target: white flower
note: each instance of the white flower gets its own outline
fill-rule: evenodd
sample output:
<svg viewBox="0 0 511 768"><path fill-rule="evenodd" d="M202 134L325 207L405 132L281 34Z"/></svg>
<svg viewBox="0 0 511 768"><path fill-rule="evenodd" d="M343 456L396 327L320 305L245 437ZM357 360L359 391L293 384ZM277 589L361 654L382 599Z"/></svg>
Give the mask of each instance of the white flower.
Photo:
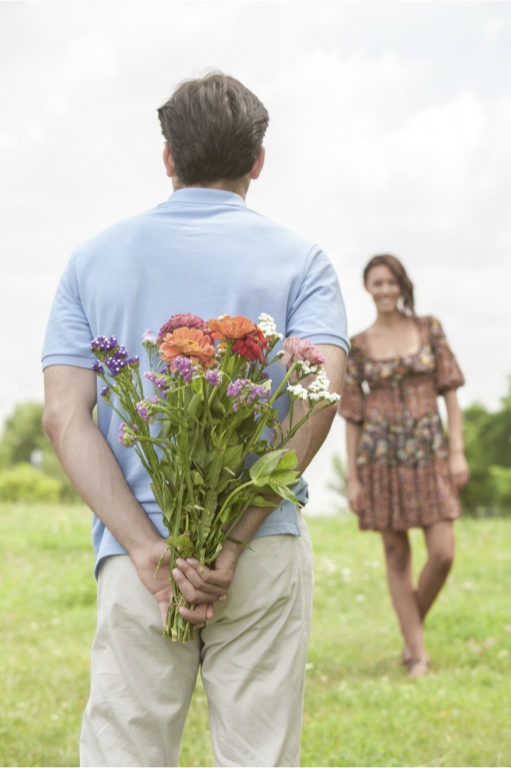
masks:
<svg viewBox="0 0 511 768"><path fill-rule="evenodd" d="M329 402L333 404L339 401L340 401L341 397L339 394L334 393L329 395Z"/></svg>
<svg viewBox="0 0 511 768"><path fill-rule="evenodd" d="M306 375L310 374L312 372L312 368L311 367L307 361L303 360L304 361L296 361L296 363L297 367L301 368L303 374Z"/></svg>
<svg viewBox="0 0 511 768"><path fill-rule="evenodd" d="M299 384L294 385L288 385L287 391L293 399L300 399L306 401L308 398L308 393L306 388Z"/></svg>
<svg viewBox="0 0 511 768"><path fill-rule="evenodd" d="M220 321L224 319L227 315L225 314L223 314L217 317L219 318L216 318Z"/></svg>
<svg viewBox="0 0 511 768"><path fill-rule="evenodd" d="M143 334L142 337L142 344L145 344L156 345L157 341L157 336L150 329L146 329Z"/></svg>
<svg viewBox="0 0 511 768"><path fill-rule="evenodd" d="M278 358L282 357L285 353L284 350L281 350L276 353L276 357Z"/></svg>
<svg viewBox="0 0 511 768"><path fill-rule="evenodd" d="M276 329L276 325L272 317L265 313L261 313L259 317L259 322L258 327L263 333L266 337L279 336L277 337L282 338L282 334L277 334Z"/></svg>

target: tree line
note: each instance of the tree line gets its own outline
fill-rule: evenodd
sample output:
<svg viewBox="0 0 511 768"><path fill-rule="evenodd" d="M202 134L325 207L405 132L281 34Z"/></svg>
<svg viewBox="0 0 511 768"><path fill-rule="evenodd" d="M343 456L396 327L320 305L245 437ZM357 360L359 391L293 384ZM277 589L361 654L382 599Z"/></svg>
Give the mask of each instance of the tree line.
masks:
<svg viewBox="0 0 511 768"><path fill-rule="evenodd" d="M81 501L66 475L42 427L43 404L36 402L18 403L9 417L5 420L0 440L0 502L50 502L75 503ZM501 514L511 514L511 389L510 394L501 400L501 407L496 411L488 411L483 405L476 403L464 410L464 433L467 458L471 474L471 481L462 493L463 512L477 516L489 516ZM337 456L333 466L337 479L336 488L342 493L344 487L342 477L342 463Z"/></svg>

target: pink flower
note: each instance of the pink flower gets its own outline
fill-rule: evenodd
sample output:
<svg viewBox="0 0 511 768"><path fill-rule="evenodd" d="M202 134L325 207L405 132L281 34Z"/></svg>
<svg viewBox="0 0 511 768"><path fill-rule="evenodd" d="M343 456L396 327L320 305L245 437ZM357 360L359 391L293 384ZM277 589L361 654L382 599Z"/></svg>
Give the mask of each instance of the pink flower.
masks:
<svg viewBox="0 0 511 768"><path fill-rule="evenodd" d="M200 330L205 334L210 333L207 324L203 319L193 314L188 313L186 314L177 314L172 316L160 329L157 339L157 344L161 345L165 337L168 333L172 333L176 330L183 327Z"/></svg>
<svg viewBox="0 0 511 768"><path fill-rule="evenodd" d="M302 340L296 336L286 338L283 345L284 353L280 360L280 364L289 367L296 362L306 362L312 366L321 365L326 361L320 354L315 346L307 339Z"/></svg>

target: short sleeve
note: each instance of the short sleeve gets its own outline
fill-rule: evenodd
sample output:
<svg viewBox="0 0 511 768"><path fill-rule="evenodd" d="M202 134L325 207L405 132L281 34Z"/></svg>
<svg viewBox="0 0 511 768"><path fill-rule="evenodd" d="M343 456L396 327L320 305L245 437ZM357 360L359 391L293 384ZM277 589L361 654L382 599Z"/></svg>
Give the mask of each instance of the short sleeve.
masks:
<svg viewBox="0 0 511 768"><path fill-rule="evenodd" d="M363 421L364 415L364 394L362 389L363 373L363 356L362 349L353 341L347 362L344 382L339 405L339 412L342 417L348 420L359 423Z"/></svg>
<svg viewBox="0 0 511 768"><path fill-rule="evenodd" d="M464 385L465 381L454 355L450 348L440 322L435 317L430 317L429 321L431 341L436 363L436 372L437 390L439 394L452 390Z"/></svg>
<svg viewBox="0 0 511 768"><path fill-rule="evenodd" d="M60 281L51 310L44 343L42 358L43 369L51 365L67 365L85 368L90 368L94 361L90 346L93 336L80 299L79 289L75 271L74 258L72 257L65 270Z"/></svg>
<svg viewBox="0 0 511 768"><path fill-rule="evenodd" d="M308 255L303 275L296 295L291 296L287 312L286 336L297 336L308 339L315 344L330 344L342 347L347 354L350 346L347 328L346 312L342 293L336 273L330 261L321 249L314 247Z"/></svg>

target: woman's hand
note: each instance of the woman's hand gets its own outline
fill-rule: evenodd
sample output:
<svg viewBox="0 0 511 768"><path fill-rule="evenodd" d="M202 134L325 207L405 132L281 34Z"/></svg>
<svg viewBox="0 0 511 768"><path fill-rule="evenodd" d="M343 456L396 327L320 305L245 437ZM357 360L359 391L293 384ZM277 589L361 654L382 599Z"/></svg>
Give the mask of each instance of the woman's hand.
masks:
<svg viewBox="0 0 511 768"><path fill-rule="evenodd" d="M458 490L460 490L466 486L470 478L469 468L463 451L458 451L454 452L450 452L448 462L452 478Z"/></svg>
<svg viewBox="0 0 511 768"><path fill-rule="evenodd" d="M349 505L352 511L356 514L360 514L363 510L364 490L362 483L356 478L347 481L347 496Z"/></svg>

